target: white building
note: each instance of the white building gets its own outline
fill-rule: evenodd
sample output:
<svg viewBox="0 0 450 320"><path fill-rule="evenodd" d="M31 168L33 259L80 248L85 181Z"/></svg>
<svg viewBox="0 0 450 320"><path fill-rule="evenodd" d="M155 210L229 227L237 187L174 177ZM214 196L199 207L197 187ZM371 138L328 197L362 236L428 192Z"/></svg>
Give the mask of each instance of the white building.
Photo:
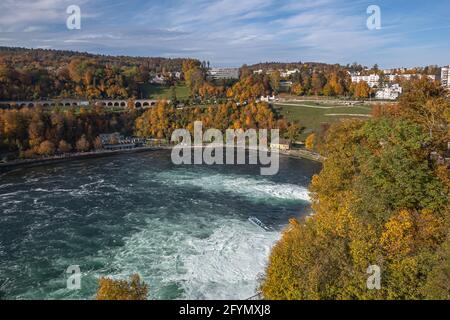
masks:
<svg viewBox="0 0 450 320"><path fill-rule="evenodd" d="M351 80L352 78L352 82L357 83L359 83L363 81L367 83L371 88L379 85L380 77L380 76L376 74L372 74L367 76L359 75L352 75Z"/></svg>
<svg viewBox="0 0 450 320"><path fill-rule="evenodd" d="M300 73L300 70L298 69L295 69L291 70L284 70L280 72L280 76L284 78L286 78L297 73Z"/></svg>
<svg viewBox="0 0 450 320"><path fill-rule="evenodd" d="M156 76L152 78L150 82L156 84L165 84L166 79L165 78L163 75L156 75Z"/></svg>
<svg viewBox="0 0 450 320"><path fill-rule="evenodd" d="M239 79L239 68L211 68L208 72L208 76L211 78L216 80L221 79Z"/></svg>
<svg viewBox="0 0 450 320"><path fill-rule="evenodd" d="M423 77L424 77L424 75L418 74L388 74L390 75L386 75L389 82L394 82L397 78L402 79L409 81L415 78L420 79ZM437 80L436 79L436 75L426 75L427 78L433 81Z"/></svg>
<svg viewBox="0 0 450 320"><path fill-rule="evenodd" d="M385 100L397 100L400 95L401 95L403 91L402 87L398 84L394 84L390 86L386 86L385 88L381 89L376 92L376 99Z"/></svg>
<svg viewBox="0 0 450 320"><path fill-rule="evenodd" d="M446 66L448 67L442 67L441 70L441 82L444 87L449 88L450 88L450 67Z"/></svg>
<svg viewBox="0 0 450 320"><path fill-rule="evenodd" d="M278 100L275 95L271 95L273 96L261 96L260 99L261 102L269 102L278 101Z"/></svg>

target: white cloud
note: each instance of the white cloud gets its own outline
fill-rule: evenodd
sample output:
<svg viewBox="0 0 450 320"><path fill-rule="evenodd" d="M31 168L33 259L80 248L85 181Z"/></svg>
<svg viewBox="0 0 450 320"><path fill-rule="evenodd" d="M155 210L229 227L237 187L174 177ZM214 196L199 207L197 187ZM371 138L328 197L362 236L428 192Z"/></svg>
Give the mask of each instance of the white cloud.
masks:
<svg viewBox="0 0 450 320"><path fill-rule="evenodd" d="M317 61L347 63L355 61L368 64L390 60L384 55L388 48L400 48L392 54L399 54L401 48L411 48L414 41L405 41L408 24L414 24L400 12L390 12L389 20L383 16L383 30L370 32L366 27L366 1L330 0L176 0L169 1L75 0L26 0L20 1L2 0L0 4L0 37L14 40L3 40L2 44L22 46L46 46L50 41L53 48L58 48L114 54L185 56L195 57L226 65L278 60L289 61ZM82 21L82 30L72 31L65 29L66 7L75 2L82 7L82 18L92 18L86 23ZM441 27L427 17L421 17L421 29ZM415 59L414 53L407 58Z"/></svg>

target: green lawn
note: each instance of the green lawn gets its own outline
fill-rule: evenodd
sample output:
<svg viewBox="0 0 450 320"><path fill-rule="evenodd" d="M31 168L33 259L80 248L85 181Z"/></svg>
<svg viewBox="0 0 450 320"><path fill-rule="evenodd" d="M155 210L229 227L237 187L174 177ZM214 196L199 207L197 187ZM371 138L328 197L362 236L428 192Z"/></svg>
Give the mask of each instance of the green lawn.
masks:
<svg viewBox="0 0 450 320"><path fill-rule="evenodd" d="M301 126L306 127L300 139L305 139L310 133L319 131L321 123L330 123L341 119L348 118L369 119L373 107L364 105L350 106L343 106L321 103L310 101L301 101L297 102L278 103L274 104L275 109L283 115L287 120L299 122Z"/></svg>
<svg viewBox="0 0 450 320"><path fill-rule="evenodd" d="M144 98L153 99L171 99L171 87L167 86L152 84L144 84L140 86L140 90ZM189 91L188 87L183 84L176 85L176 94L178 100L184 100L189 98Z"/></svg>

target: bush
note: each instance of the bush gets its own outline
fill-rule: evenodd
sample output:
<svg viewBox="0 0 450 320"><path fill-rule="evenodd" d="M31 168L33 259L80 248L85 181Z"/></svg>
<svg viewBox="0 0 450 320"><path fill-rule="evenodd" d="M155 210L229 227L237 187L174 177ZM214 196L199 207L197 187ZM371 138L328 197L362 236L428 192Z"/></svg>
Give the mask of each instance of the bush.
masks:
<svg viewBox="0 0 450 320"><path fill-rule="evenodd" d="M72 146L64 140L62 140L59 142L59 146L58 148L61 153L67 153L71 151L72 150Z"/></svg>
<svg viewBox="0 0 450 320"><path fill-rule="evenodd" d="M48 156L54 155L55 151L55 145L51 142L47 140L40 144L38 149L37 151L39 155Z"/></svg>
<svg viewBox="0 0 450 320"><path fill-rule="evenodd" d="M122 280L116 280L102 277L99 281L99 287L96 298L98 300L146 300L148 293L148 287L142 280L142 283L138 274L135 274L130 277L130 281Z"/></svg>

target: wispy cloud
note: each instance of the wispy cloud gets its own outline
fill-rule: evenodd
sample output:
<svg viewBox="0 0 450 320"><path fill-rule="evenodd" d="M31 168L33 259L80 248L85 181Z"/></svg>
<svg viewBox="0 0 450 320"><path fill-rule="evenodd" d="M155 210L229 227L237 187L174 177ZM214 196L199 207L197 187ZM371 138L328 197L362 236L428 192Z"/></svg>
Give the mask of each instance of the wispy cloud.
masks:
<svg viewBox="0 0 450 320"><path fill-rule="evenodd" d="M188 55L223 65L237 65L262 61L321 61L333 63L349 63L356 61L366 64L378 63L389 67L402 62L414 64L444 63L450 46L448 33L441 32L440 39L432 35L450 24L443 12L450 10L448 1L438 0L425 4L419 0L377 1L382 9L383 29L371 32L366 28L367 8L371 1L329 0L167 0L155 1L133 0L25 0L19 1L3 0L0 4L0 45L13 45L80 50L111 54L182 56ZM69 30L65 29L66 7L72 4L78 4L82 10L82 30ZM442 48L427 55L425 48ZM419 18L411 13L422 12ZM408 51L408 60L402 57ZM410 8L406 13L403 6ZM440 15L441 20L434 19Z"/></svg>

